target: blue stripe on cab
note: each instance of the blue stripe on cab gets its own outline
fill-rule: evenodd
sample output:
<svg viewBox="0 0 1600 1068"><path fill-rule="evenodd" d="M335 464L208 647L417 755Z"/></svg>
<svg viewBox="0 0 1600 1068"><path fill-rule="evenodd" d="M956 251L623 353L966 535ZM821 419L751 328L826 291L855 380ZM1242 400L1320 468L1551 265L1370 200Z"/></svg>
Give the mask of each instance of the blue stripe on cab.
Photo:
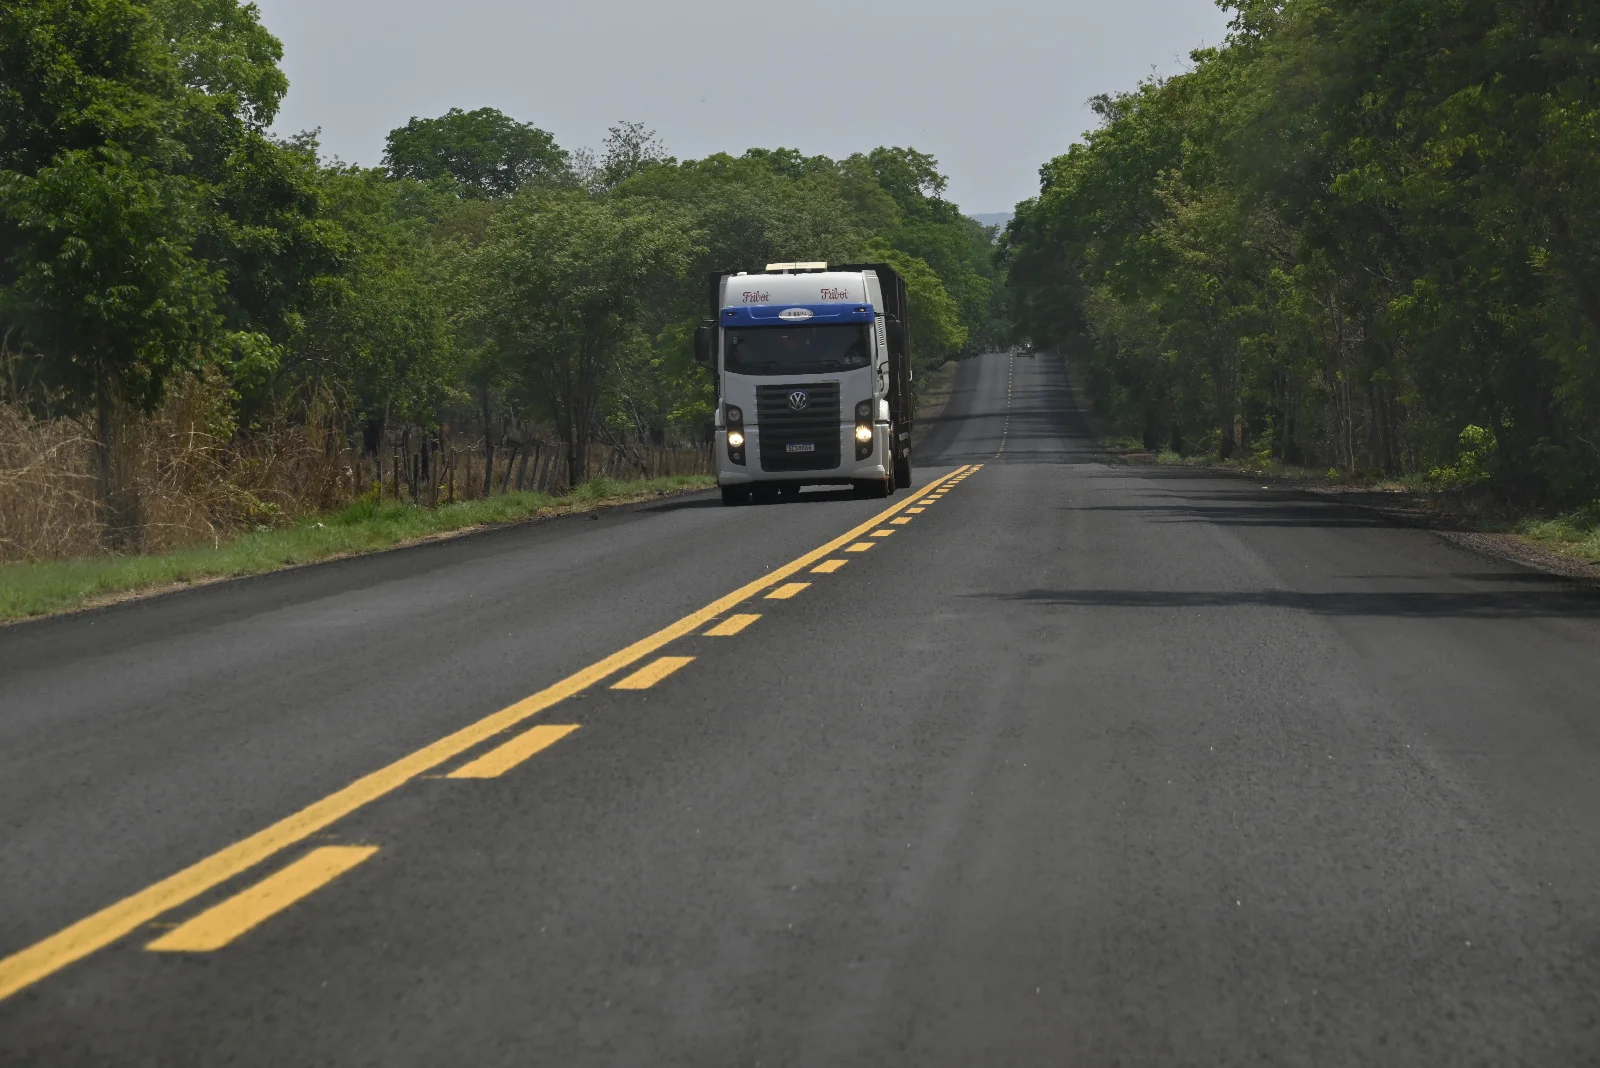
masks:
<svg viewBox="0 0 1600 1068"><path fill-rule="evenodd" d="M723 327L853 323L872 323L875 319L875 310L870 304L828 303L824 304L756 304L724 308L720 318Z"/></svg>

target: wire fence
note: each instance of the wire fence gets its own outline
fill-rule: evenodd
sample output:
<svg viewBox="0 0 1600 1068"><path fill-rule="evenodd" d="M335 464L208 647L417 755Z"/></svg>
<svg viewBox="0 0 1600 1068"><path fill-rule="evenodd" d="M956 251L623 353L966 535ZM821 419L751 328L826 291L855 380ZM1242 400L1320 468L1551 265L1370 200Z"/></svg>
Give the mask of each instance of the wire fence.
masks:
<svg viewBox="0 0 1600 1068"><path fill-rule="evenodd" d="M429 440L414 445L409 442L391 443L383 453L355 458L354 483L365 493L375 486L380 499L408 500L428 506L529 490L558 496L572 490L570 450L564 443L539 441L504 443L487 456L481 444ZM597 479L632 480L715 474L712 446L617 446L593 442L589 447L584 481Z"/></svg>
<svg viewBox="0 0 1600 1068"><path fill-rule="evenodd" d="M251 529L283 525L344 506L363 494L428 506L529 490L557 496L572 490L568 448L559 442L506 440L486 450L481 437L426 435L414 427L391 430L371 453L357 447L329 418L238 434L215 433L204 393L178 391L156 414L123 420L108 451L99 449L91 423L82 419L37 419L21 407L0 403L0 562L65 558L107 552L159 552L220 540ZM711 446L622 446L600 442L590 444L583 481L602 478L623 481L715 473ZM120 491L116 508L108 508L100 468L109 454Z"/></svg>

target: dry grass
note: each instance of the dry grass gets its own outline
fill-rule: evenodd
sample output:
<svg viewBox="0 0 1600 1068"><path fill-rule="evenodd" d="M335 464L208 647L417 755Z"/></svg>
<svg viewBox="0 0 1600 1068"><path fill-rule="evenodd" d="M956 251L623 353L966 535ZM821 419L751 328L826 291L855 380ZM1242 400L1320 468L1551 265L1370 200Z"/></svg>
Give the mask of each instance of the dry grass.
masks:
<svg viewBox="0 0 1600 1068"><path fill-rule="evenodd" d="M92 440L78 423L68 420L38 422L16 407L0 405L0 560L28 560L93 553L101 544L91 463Z"/></svg>
<svg viewBox="0 0 1600 1068"><path fill-rule="evenodd" d="M96 445L91 422L73 419L40 420L18 406L0 405L0 561L40 560L87 556L106 551L110 532L114 543L141 552L164 552L201 543L214 544L245 531L282 526L313 513L339 507L351 499L348 456L333 437L319 428L315 413L307 425L270 428L236 436L220 395L202 381L186 383L155 415L121 417L113 434L112 455L134 528L108 532L96 472Z"/></svg>
<svg viewBox="0 0 1600 1068"><path fill-rule="evenodd" d="M201 547L217 548L242 536L280 531L345 508L359 497L442 505L484 497L481 440L468 435L442 442L395 427L378 461L357 456L329 413L314 406L297 422L236 431L232 399L224 385L193 378L173 391L161 409L150 415L122 413L111 434L111 459L119 492L115 509L106 503L97 472L99 455L93 420L37 418L22 406L0 403L0 564L114 557L159 556ZM588 482L702 476L714 470L707 448L611 447L596 444L589 450ZM565 448L546 442L497 447L490 496L525 490L560 496L569 493ZM413 480L424 446L432 451L431 477ZM383 487L373 487L381 470Z"/></svg>

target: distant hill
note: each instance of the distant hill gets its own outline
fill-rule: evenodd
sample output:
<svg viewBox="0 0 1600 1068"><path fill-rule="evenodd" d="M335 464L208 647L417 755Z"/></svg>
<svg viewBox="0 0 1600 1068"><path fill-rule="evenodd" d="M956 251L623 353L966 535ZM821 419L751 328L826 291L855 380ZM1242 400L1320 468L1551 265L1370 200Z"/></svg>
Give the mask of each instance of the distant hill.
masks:
<svg viewBox="0 0 1600 1068"><path fill-rule="evenodd" d="M968 216L984 226L996 226L1004 228L1013 217L1014 213L1007 210L1007 212L998 212L975 214Z"/></svg>

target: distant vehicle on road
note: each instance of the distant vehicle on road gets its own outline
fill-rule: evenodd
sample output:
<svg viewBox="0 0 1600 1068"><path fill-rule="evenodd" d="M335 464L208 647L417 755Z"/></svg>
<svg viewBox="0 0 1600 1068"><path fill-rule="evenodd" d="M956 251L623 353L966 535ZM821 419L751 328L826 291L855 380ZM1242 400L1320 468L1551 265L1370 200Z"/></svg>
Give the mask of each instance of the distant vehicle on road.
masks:
<svg viewBox="0 0 1600 1068"><path fill-rule="evenodd" d="M776 263L759 272L721 272L710 275L710 313L696 332L696 359L714 369L717 385L715 440L719 484L725 505L795 494L805 485L849 485L865 495L885 497L911 481L912 378L906 321L907 293L904 280L886 264Z"/></svg>

